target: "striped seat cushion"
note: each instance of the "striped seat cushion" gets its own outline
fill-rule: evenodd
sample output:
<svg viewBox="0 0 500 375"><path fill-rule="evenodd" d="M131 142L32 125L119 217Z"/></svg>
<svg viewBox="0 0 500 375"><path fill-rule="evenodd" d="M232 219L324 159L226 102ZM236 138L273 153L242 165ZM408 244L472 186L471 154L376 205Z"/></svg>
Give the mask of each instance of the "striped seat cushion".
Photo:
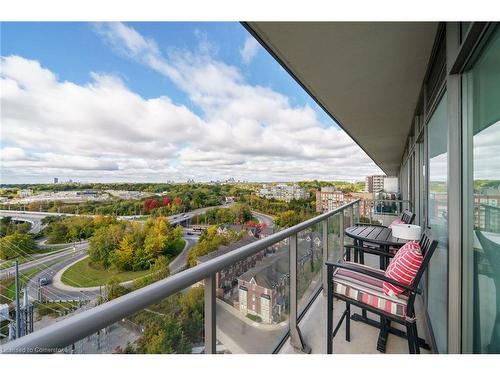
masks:
<svg viewBox="0 0 500 375"><path fill-rule="evenodd" d="M402 318L406 318L407 304L407 298L405 295L395 296L390 296L384 293L383 288L383 282L375 278L350 270L339 268L334 272L333 282L334 286L334 293L347 297L353 300L358 301L383 311ZM344 262L347 264L355 264L356 266L365 268L383 275L385 272L368 266L350 262Z"/></svg>
<svg viewBox="0 0 500 375"><path fill-rule="evenodd" d="M410 285L413 281L422 264L423 258L420 249L419 241L411 241L408 242L396 252L396 254L385 271L385 276L400 282L406 285ZM386 294L390 296L397 296L404 292L404 289L387 282L383 282L383 289Z"/></svg>

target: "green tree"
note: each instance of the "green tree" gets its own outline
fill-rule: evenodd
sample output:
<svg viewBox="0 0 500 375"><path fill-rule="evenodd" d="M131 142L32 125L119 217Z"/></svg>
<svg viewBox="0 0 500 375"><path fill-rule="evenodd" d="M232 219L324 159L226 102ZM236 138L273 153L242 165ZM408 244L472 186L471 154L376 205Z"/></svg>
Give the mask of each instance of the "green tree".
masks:
<svg viewBox="0 0 500 375"><path fill-rule="evenodd" d="M114 251L113 262L117 269L124 271L130 271L133 267L134 256L136 251L136 243L133 235L129 233L130 234L126 234L120 242L118 248Z"/></svg>
<svg viewBox="0 0 500 375"><path fill-rule="evenodd" d="M96 230L89 242L89 256L92 262L100 263L104 268L108 268L111 264L112 257L115 250L118 246L123 236L123 230L120 224L114 224L107 227L102 227Z"/></svg>
<svg viewBox="0 0 500 375"><path fill-rule="evenodd" d="M16 233L0 238L0 259L6 260L34 252L36 249L36 244L31 235L23 233Z"/></svg>
<svg viewBox="0 0 500 375"><path fill-rule="evenodd" d="M120 283L119 279L115 277L112 277L108 282L106 285L105 289L106 295L107 300L110 301L123 295L127 293L128 291L125 287L121 286Z"/></svg>

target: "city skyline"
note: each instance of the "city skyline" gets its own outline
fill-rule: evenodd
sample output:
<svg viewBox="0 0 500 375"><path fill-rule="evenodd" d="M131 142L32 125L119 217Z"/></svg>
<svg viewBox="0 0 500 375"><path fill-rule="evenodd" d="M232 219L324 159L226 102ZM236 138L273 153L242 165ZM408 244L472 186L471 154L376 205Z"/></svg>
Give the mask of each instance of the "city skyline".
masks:
<svg viewBox="0 0 500 375"><path fill-rule="evenodd" d="M2 23L2 142L1 183L49 183L56 177L84 182L153 182L194 180L203 182L231 178L257 182L325 179L354 181L382 172L361 149L303 90L239 23Z"/></svg>

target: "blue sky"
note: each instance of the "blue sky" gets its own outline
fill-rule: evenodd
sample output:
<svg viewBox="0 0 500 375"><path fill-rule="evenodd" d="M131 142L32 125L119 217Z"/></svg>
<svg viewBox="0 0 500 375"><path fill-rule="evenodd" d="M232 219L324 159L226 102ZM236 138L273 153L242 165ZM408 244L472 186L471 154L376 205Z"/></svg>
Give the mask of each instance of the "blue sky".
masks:
<svg viewBox="0 0 500 375"><path fill-rule="evenodd" d="M54 176L83 180L114 181L146 180L151 181L196 179L235 178L260 181L292 179L362 179L365 173L378 171L366 156L239 23L129 23L123 24L47 23L2 23L2 84L9 89L2 92L2 151L3 155L2 182L46 182ZM343 161L325 171L313 162L314 149L327 147L326 159L341 159L341 153L330 152L337 144L340 151L348 147L354 149L353 160L361 161L359 171L348 171ZM318 145L325 138L336 143ZM176 135L162 140L160 134ZM92 145L92 136L101 145ZM134 151L127 158L126 149ZM47 130L55 139L47 138ZM125 114L132 107L135 111Z"/></svg>

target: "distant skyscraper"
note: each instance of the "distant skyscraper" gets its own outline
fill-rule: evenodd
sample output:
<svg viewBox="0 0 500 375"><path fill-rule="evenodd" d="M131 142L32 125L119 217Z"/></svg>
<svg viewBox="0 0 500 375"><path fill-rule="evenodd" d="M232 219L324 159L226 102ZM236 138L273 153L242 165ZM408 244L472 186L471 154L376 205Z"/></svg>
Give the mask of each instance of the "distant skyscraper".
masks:
<svg viewBox="0 0 500 375"><path fill-rule="evenodd" d="M54 180L54 184L57 184L58 182L58 178L56 177L55 176L53 182Z"/></svg>

